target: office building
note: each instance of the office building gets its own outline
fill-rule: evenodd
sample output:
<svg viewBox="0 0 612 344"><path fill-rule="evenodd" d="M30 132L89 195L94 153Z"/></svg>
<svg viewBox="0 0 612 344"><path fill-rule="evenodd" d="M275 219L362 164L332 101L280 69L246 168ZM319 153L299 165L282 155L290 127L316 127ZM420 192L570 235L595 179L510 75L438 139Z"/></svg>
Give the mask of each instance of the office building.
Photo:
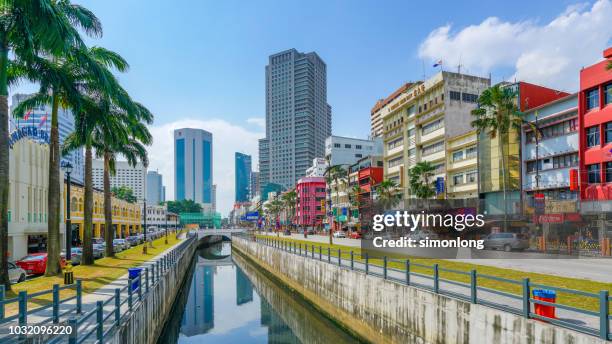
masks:
<svg viewBox="0 0 612 344"><path fill-rule="evenodd" d="M259 195L260 195L259 190L259 179L260 173L255 171L252 171L250 175L250 182L249 191L250 189L249 199L251 199Z"/></svg>
<svg viewBox="0 0 612 344"><path fill-rule="evenodd" d="M403 85L386 98L378 100L374 106L371 110L371 138L383 137L383 113L391 110L386 106L398 97L414 84L412 83L406 83Z"/></svg>
<svg viewBox="0 0 612 344"><path fill-rule="evenodd" d="M327 103L326 66L322 59L314 52L302 54L293 48L270 56L269 63L266 67L266 137L259 142L261 188L265 188L268 183L278 184L285 188L293 187L298 179L303 177L312 160L325 155L325 139L331 135L331 108Z"/></svg>
<svg viewBox="0 0 612 344"><path fill-rule="evenodd" d="M246 202L249 200L250 188L250 178L252 166L251 157L252 156L237 152L235 154L235 202Z"/></svg>
<svg viewBox="0 0 612 344"><path fill-rule="evenodd" d="M212 212L216 212L217 208L217 185L215 184L213 184L212 189Z"/></svg>
<svg viewBox="0 0 612 344"><path fill-rule="evenodd" d="M115 161L115 175L110 174L110 182L111 188L124 186L129 188L132 190L133 194L141 203L145 196L147 169L139 162L136 166L132 166L126 161ZM102 160L94 159L92 165L92 174L94 187L100 189L104 189L104 161Z"/></svg>
<svg viewBox="0 0 612 344"><path fill-rule="evenodd" d="M51 124L51 105L46 105L38 108L32 109L21 119L11 118L9 131L12 132L19 128L34 127L44 131L50 136ZM76 182L84 183L84 151L82 147L62 156L61 162L69 162L73 166L73 170L70 177ZM58 110L59 145L61 146L68 135L74 131L74 118L70 110L60 108ZM33 95L31 94L13 94L12 99L11 110L15 107L22 101Z"/></svg>
<svg viewBox="0 0 612 344"><path fill-rule="evenodd" d="M157 205L165 200L164 195L164 188L162 184L162 175L155 171L148 171L146 178L146 199L148 204L153 205Z"/></svg>
<svg viewBox="0 0 612 344"><path fill-rule="evenodd" d="M312 164L306 171L306 176L309 177L323 177L326 170L327 165L325 159L323 158L317 158L313 159Z"/></svg>
<svg viewBox="0 0 612 344"><path fill-rule="evenodd" d="M297 199L296 216L296 223L300 226L313 228L322 225L325 213L324 209L326 194L326 183L324 177L304 177L299 180L296 186Z"/></svg>
<svg viewBox="0 0 612 344"><path fill-rule="evenodd" d="M190 199L198 203L202 204L203 208L212 209L213 197L213 150L212 133L201 129L187 128L183 128L174 130L174 143L175 191L175 200L181 200Z"/></svg>
<svg viewBox="0 0 612 344"><path fill-rule="evenodd" d="M351 138L339 136L329 136L325 142L325 159L328 166L340 165L346 168L356 162L360 159L369 156L380 156L383 152L382 138L375 138L372 140Z"/></svg>

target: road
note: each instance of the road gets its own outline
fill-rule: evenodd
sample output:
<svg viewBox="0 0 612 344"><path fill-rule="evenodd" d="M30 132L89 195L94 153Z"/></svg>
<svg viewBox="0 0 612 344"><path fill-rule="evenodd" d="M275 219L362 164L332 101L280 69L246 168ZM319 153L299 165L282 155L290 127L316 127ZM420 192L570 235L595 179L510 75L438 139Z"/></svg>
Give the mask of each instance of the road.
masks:
<svg viewBox="0 0 612 344"><path fill-rule="evenodd" d="M517 258L518 255L525 256L525 254L500 252L498 251L488 251L494 256L503 255L507 257L503 259L451 259L454 261L459 261L468 263L523 271L565 277L575 278L608 283L612 283L612 260L608 258L593 258L579 257L568 259L551 259L541 258L533 259ZM329 237L320 235L309 235L308 238L304 238L303 234L293 234L289 236L281 234L280 238L291 238L297 240L305 240L317 243L329 243ZM345 238L333 238L334 244L352 247L361 247L361 240ZM266 234L276 236L276 233L268 233ZM405 250L396 252L406 253ZM461 257L460 253L457 254Z"/></svg>

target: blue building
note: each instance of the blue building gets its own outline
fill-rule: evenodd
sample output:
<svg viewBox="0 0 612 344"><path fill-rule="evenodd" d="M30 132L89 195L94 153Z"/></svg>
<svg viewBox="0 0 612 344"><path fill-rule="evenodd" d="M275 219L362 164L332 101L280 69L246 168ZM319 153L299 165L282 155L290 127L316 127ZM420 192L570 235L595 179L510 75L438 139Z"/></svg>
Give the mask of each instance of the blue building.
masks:
<svg viewBox="0 0 612 344"><path fill-rule="evenodd" d="M174 130L174 148L175 152L174 156L175 178L175 200L181 200L190 199L203 205L203 208L207 208L212 209L213 191L213 150L212 133L201 129L185 128Z"/></svg>
<svg viewBox="0 0 612 344"><path fill-rule="evenodd" d="M252 165L252 160L250 155L243 154L236 151L235 156L235 202L246 202L249 200L250 190L250 177Z"/></svg>

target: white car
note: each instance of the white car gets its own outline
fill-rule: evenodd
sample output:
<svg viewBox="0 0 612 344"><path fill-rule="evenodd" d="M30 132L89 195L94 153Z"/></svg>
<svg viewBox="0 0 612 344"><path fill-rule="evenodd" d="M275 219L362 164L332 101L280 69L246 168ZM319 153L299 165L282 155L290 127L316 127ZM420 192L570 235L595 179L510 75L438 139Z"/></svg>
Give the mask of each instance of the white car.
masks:
<svg viewBox="0 0 612 344"><path fill-rule="evenodd" d="M341 231L336 231L333 233L333 237L338 238L346 238L346 233L344 231L340 230Z"/></svg>
<svg viewBox="0 0 612 344"><path fill-rule="evenodd" d="M26 271L12 262L8 262L8 266L9 278L11 284L22 282L26 280Z"/></svg>

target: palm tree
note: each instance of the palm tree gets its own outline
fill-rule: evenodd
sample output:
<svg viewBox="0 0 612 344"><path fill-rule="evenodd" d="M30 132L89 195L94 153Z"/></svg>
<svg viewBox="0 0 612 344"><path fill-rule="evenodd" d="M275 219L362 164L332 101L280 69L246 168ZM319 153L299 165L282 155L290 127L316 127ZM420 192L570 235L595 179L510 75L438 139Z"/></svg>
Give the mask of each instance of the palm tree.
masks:
<svg viewBox="0 0 612 344"><path fill-rule="evenodd" d="M433 197L435 194L435 190L433 186L433 182L430 182L430 178L434 175L435 168L429 161L423 161L418 163L408 171L408 175L410 188L412 193L418 198L423 199L427 199Z"/></svg>
<svg viewBox="0 0 612 344"><path fill-rule="evenodd" d="M289 209L290 220L292 224L292 222L295 215L295 210L297 202L297 194L295 190L296 189L294 189L287 192L282 195L282 200L283 204L286 209Z"/></svg>
<svg viewBox="0 0 612 344"><path fill-rule="evenodd" d="M40 78L40 88L38 92L18 105L13 111L20 116L27 110L43 105L52 104L52 111L48 201L49 205L48 240L48 254L47 275L55 275L61 272L59 261L59 223L60 187L59 164L60 159L59 144L58 121L57 115L59 106L69 109L76 115L83 111L91 111L92 107L86 95L97 95L112 94L116 102L123 106L128 106L131 101L127 93L123 91L109 68L113 68L119 71L127 71L128 65L118 54L100 47L80 47L72 49L67 55L52 60L42 57L35 56L31 60L32 67L29 72L33 79ZM83 257L82 264L89 264L88 257L94 255L91 241L93 202L93 182L91 174L85 173L85 191ZM85 169L91 170L92 157L91 144L86 146ZM78 125L75 121L78 130Z"/></svg>
<svg viewBox="0 0 612 344"><path fill-rule="evenodd" d="M394 207L399 203L401 197L398 186L393 180L383 180L376 188L379 203L381 204L383 211Z"/></svg>
<svg viewBox="0 0 612 344"><path fill-rule="evenodd" d="M0 282L10 289L8 274L8 188L9 155L8 132L8 86L27 74L31 57L41 53L51 57L63 55L70 47L84 45L76 28L82 29L91 36L101 35L101 25L97 18L89 11L81 6L72 4L67 0L58 1L46 0L2 0L0 4L0 188ZM50 183L49 196L52 190L56 193L54 207L47 208L57 210L56 214L49 213L48 220L58 222L59 210L59 203L57 199L59 192L59 185L52 187ZM57 240L50 240L48 249L56 252L59 256L58 235ZM54 270L59 270L59 257L56 261L46 265ZM55 159L57 163L59 174L59 161Z"/></svg>
<svg viewBox="0 0 612 344"><path fill-rule="evenodd" d="M359 196L362 191L361 186L360 188L359 184L355 184L349 191L348 198L349 196L349 200L351 207L355 207L359 210L360 203L359 198ZM351 211L349 211L349 218L351 218Z"/></svg>
<svg viewBox="0 0 612 344"><path fill-rule="evenodd" d="M332 181L334 183L336 191L336 200L335 205L339 204L339 194L338 190L340 185L340 180L346 178L348 172L340 165L334 165L327 167L324 173L326 180L327 185L331 185ZM333 231L330 227L329 236L329 242L331 246L333 242ZM333 205L334 204L330 204L329 206L330 210ZM330 199L331 202L331 196Z"/></svg>
<svg viewBox="0 0 612 344"><path fill-rule="evenodd" d="M510 88L498 84L482 92L478 99L479 106L471 112L474 117L471 126L477 129L477 134L486 133L493 139L499 136L498 153L500 157L504 206L504 216L507 216L507 184L508 180L506 171L507 167L506 155L503 151L503 146L504 140L509 140L510 131L513 129L519 130L525 122L516 102L516 93ZM507 228L507 221L504 221L504 228Z"/></svg>
<svg viewBox="0 0 612 344"><path fill-rule="evenodd" d="M283 202L277 199L275 199L265 204L265 209L268 215L272 218L274 222L274 226L275 226L278 215L280 212L282 208Z"/></svg>

